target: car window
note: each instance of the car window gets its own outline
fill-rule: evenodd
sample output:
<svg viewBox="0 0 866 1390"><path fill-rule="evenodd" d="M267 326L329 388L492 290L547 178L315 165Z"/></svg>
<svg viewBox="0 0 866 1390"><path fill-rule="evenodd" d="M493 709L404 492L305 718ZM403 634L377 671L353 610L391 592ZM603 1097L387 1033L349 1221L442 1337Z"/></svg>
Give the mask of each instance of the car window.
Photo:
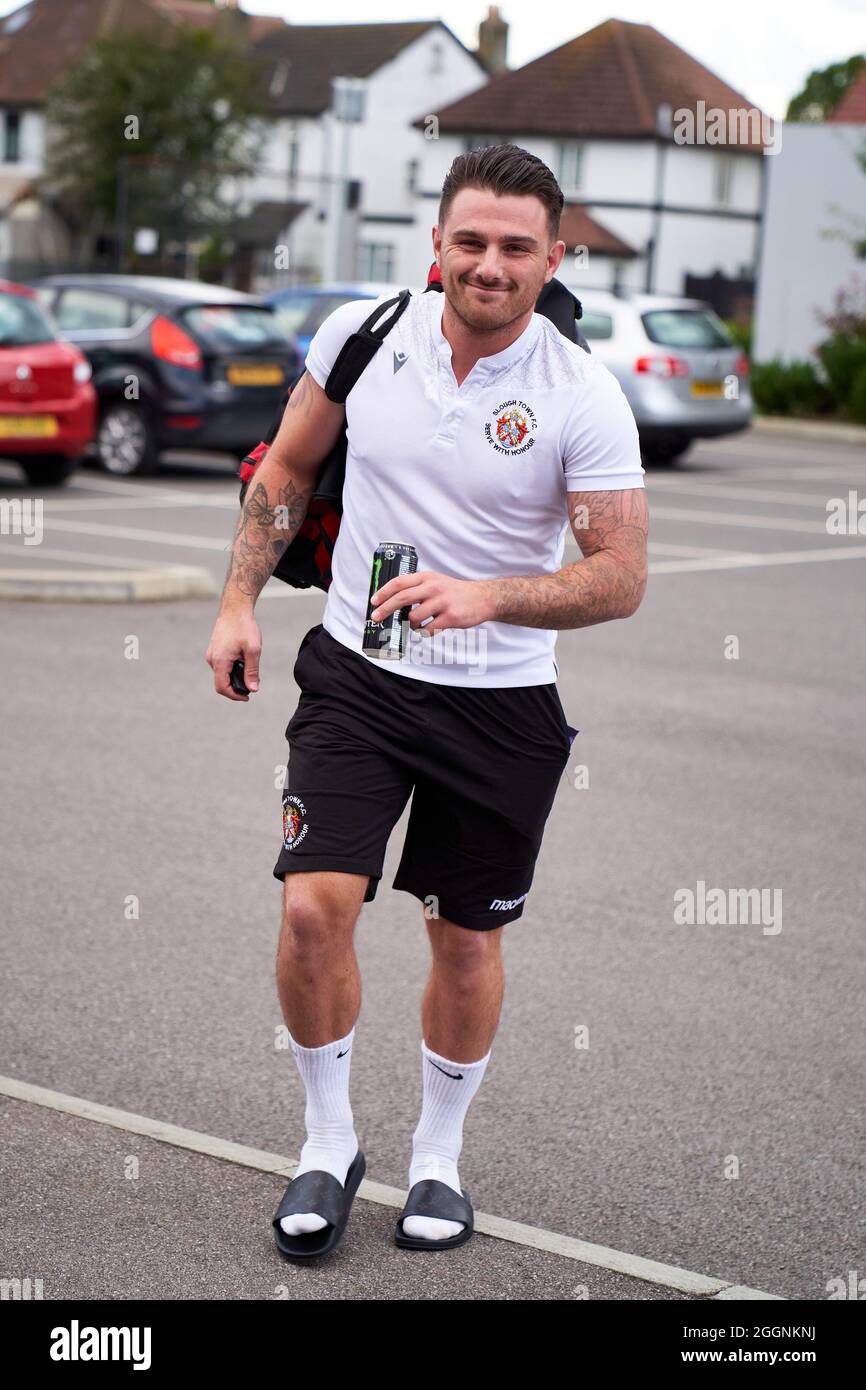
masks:
<svg viewBox="0 0 866 1390"><path fill-rule="evenodd" d="M53 286L35 286L34 288L39 301L46 309L50 310L57 294L57 289Z"/></svg>
<svg viewBox="0 0 866 1390"><path fill-rule="evenodd" d="M247 347L286 342L285 332L273 313L269 309L247 306L202 305L183 310L182 317L186 325L208 346L215 350Z"/></svg>
<svg viewBox="0 0 866 1390"><path fill-rule="evenodd" d="M304 326L316 303L320 296L306 295L293 295L285 300L273 302L272 306L275 316L278 320L283 331L291 335L302 333L306 331Z"/></svg>
<svg viewBox="0 0 866 1390"><path fill-rule="evenodd" d="M712 310L691 308L687 309L653 310L642 314L643 324L649 340L660 345L686 349L691 347L702 348L728 347L734 345L734 341L725 326Z"/></svg>
<svg viewBox="0 0 866 1390"><path fill-rule="evenodd" d="M60 326L63 331L121 329L128 325L128 302L121 296L103 291L86 288L68 288L62 292L54 313Z"/></svg>
<svg viewBox="0 0 866 1390"><path fill-rule="evenodd" d="M611 315L584 309L583 315L578 322L578 328L588 340L593 339L610 339L613 335L613 320Z"/></svg>
<svg viewBox="0 0 866 1390"><path fill-rule="evenodd" d="M273 308L284 332L290 335L298 335L304 337L312 337L327 317L337 308L346 303L366 296L349 292L335 292L322 294L295 294L281 302L274 302Z"/></svg>
<svg viewBox="0 0 866 1390"><path fill-rule="evenodd" d="M15 347L54 341L56 337L56 331L39 304L34 300L24 296L11 294L0 294L0 347Z"/></svg>
<svg viewBox="0 0 866 1390"><path fill-rule="evenodd" d="M328 316L336 309L346 303L367 297L359 294L347 293L338 293L318 296L309 313L300 332L307 337L315 333Z"/></svg>
<svg viewBox="0 0 866 1390"><path fill-rule="evenodd" d="M153 306L136 301L127 301L128 312L129 316L128 321L130 325L134 325L143 315L154 312Z"/></svg>

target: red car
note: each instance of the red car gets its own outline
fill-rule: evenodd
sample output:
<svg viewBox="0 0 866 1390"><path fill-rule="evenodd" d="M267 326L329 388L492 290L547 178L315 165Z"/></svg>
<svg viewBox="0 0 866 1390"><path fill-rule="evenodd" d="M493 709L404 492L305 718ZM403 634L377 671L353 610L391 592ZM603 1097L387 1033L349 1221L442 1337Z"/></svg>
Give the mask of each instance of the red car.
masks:
<svg viewBox="0 0 866 1390"><path fill-rule="evenodd" d="M91 383L91 367L86 357L70 343L59 338L58 330L31 289L0 279L0 456L17 460L34 486L55 486L65 481L96 434L96 394Z"/></svg>

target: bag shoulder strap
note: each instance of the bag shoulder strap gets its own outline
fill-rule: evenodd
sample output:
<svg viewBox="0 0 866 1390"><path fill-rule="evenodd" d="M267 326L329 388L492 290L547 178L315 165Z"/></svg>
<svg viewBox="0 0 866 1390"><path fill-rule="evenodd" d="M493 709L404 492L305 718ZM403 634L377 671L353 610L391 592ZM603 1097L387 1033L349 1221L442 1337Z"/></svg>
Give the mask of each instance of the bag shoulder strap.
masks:
<svg viewBox="0 0 866 1390"><path fill-rule="evenodd" d="M346 341L332 368L325 385L326 393L330 399L338 403L343 403L385 337L407 306L412 292L407 288L396 297L377 307L357 332ZM290 385L262 442L268 446L273 443L282 421L291 393L297 386L306 369L302 365L300 371ZM382 313L393 305L397 306L390 317L375 330L373 326Z"/></svg>
<svg viewBox="0 0 866 1390"><path fill-rule="evenodd" d="M325 393L332 402L343 403L378 350L385 337L405 310L411 297L411 291L405 288L394 298L378 306L357 331L346 340L333 365L325 384ZM394 305L393 311L384 322L374 327L383 313Z"/></svg>

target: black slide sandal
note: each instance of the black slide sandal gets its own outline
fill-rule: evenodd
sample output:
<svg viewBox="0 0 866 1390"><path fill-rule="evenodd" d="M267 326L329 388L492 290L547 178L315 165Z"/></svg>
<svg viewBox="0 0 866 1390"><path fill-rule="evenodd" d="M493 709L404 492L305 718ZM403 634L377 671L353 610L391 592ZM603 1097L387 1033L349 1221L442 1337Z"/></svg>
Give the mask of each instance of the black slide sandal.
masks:
<svg viewBox="0 0 866 1390"><path fill-rule="evenodd" d="M334 1250L343 1236L353 1201L366 1169L365 1157L360 1148L347 1172L345 1185L341 1184L334 1175L322 1170L312 1170L294 1179L289 1183L272 1222L278 1251L286 1259L307 1259L326 1254ZM329 1224L317 1231L291 1236L281 1229L280 1221L283 1217L304 1212L314 1213L324 1218Z"/></svg>
<svg viewBox="0 0 866 1390"><path fill-rule="evenodd" d="M470 1239L474 1230L474 1213L467 1190L461 1187L462 1197L446 1184L436 1179L425 1179L415 1183L409 1192L406 1204L396 1224L395 1243L400 1248L426 1250L453 1249ZM465 1222L464 1229L449 1238L438 1240L411 1236L403 1232L402 1226L403 1218L413 1215Z"/></svg>

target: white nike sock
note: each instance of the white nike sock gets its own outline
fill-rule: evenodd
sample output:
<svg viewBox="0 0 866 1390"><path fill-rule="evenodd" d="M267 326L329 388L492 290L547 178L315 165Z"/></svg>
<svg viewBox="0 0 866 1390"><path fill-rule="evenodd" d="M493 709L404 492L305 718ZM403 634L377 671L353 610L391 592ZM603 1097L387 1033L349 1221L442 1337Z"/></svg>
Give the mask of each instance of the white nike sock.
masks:
<svg viewBox="0 0 866 1390"><path fill-rule="evenodd" d="M491 1052L475 1062L460 1063L449 1060L432 1051L421 1039L423 1100L421 1116L413 1136L413 1154L409 1175L409 1187L424 1179L437 1179L461 1193L457 1163L462 1147L464 1119L470 1103L481 1083ZM460 1232L464 1223L434 1217L410 1216L402 1221L405 1234L431 1239L445 1239Z"/></svg>
<svg viewBox="0 0 866 1390"><path fill-rule="evenodd" d="M304 1048L289 1035L292 1050L306 1091L305 1124L308 1137L302 1148L299 1163L293 1176L297 1177L309 1171L323 1170L332 1174L344 1184L348 1169L359 1147L349 1097L351 1050L355 1030L354 1026L345 1037L316 1048ZM281 1218L280 1226L288 1235L298 1235L321 1230L329 1223L316 1213L298 1213Z"/></svg>

